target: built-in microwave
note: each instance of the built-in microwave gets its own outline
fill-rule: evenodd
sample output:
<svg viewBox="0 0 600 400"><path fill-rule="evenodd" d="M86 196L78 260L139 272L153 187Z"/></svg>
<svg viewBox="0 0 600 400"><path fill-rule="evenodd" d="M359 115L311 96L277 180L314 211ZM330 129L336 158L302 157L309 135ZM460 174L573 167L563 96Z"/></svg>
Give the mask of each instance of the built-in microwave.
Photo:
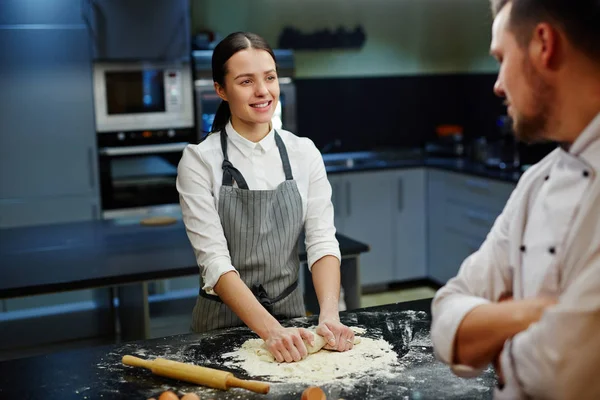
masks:
<svg viewBox="0 0 600 400"><path fill-rule="evenodd" d="M178 164L184 148L191 143L199 143L199 138L195 127L192 74L190 61L151 62L141 61L99 62L94 65L94 95L102 212L103 218L120 218L126 216L142 216L157 213L164 214L166 209L173 209L177 214L178 196L175 184Z"/></svg>
<svg viewBox="0 0 600 400"><path fill-rule="evenodd" d="M190 128L194 126L194 110L192 73L190 63L186 61L160 62L132 61L130 62L100 62L94 64L94 96L96 127L97 133L111 133L118 132Z"/></svg>

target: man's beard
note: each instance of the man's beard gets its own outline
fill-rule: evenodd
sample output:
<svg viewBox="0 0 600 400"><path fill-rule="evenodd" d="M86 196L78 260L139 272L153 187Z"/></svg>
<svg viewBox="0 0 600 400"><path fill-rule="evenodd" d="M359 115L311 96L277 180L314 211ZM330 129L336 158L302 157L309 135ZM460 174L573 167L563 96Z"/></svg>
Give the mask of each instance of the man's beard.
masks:
<svg viewBox="0 0 600 400"><path fill-rule="evenodd" d="M535 106L533 114L527 116L518 112L513 108L514 112L513 121L513 128L516 138L525 143L529 144L542 142L546 142L549 132L550 109L554 93L552 87L541 78L534 70L529 62L526 59L523 66L532 95L532 104Z"/></svg>

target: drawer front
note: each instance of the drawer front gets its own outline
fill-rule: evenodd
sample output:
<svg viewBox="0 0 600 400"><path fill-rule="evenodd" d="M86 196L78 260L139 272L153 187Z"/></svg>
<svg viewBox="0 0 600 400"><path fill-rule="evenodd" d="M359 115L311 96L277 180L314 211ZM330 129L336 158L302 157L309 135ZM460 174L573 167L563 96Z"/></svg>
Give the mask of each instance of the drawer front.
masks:
<svg viewBox="0 0 600 400"><path fill-rule="evenodd" d="M482 178L461 174L446 172L442 172L442 178L445 188L445 197L447 201L465 205L479 207L493 211L503 208L511 194L515 186L514 184L495 181L490 179Z"/></svg>
<svg viewBox="0 0 600 400"><path fill-rule="evenodd" d="M445 214L444 224L446 229L479 238L487 236L498 216L502 212L502 208L492 212L491 208L477 207L468 207L461 204L450 202L446 202L444 206Z"/></svg>

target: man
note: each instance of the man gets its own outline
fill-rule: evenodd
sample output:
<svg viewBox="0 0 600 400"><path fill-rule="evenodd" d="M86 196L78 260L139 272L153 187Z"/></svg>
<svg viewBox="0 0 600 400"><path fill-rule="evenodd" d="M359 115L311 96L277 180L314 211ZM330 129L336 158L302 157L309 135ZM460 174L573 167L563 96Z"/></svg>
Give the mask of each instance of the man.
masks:
<svg viewBox="0 0 600 400"><path fill-rule="evenodd" d="M553 141L561 145L524 174L480 249L465 260L456 276L437 292L432 307L432 338L436 355L459 376L476 376L492 362L498 376L497 398L600 399L600 217L600 52L600 0L492 0L493 18L491 53L501 64L494 92L505 99L517 138L527 142Z"/></svg>

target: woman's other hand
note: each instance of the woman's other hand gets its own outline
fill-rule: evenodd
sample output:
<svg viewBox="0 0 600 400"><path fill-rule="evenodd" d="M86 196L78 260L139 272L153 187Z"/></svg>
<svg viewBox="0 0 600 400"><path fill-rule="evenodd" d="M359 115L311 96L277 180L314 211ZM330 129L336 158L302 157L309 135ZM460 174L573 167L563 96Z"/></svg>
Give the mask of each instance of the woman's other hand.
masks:
<svg viewBox="0 0 600 400"><path fill-rule="evenodd" d="M265 343L268 350L274 357L277 362L294 362L302 360L308 355L308 351L303 340L305 340L310 344L312 344L314 340L313 334L304 328L285 328L280 326L280 327L270 331Z"/></svg>
<svg viewBox="0 0 600 400"><path fill-rule="evenodd" d="M354 333L351 329L340 322L338 317L324 317L319 319L319 324L316 330L316 333L324 337L328 344L323 348L325 349L343 352L353 348L354 340Z"/></svg>

